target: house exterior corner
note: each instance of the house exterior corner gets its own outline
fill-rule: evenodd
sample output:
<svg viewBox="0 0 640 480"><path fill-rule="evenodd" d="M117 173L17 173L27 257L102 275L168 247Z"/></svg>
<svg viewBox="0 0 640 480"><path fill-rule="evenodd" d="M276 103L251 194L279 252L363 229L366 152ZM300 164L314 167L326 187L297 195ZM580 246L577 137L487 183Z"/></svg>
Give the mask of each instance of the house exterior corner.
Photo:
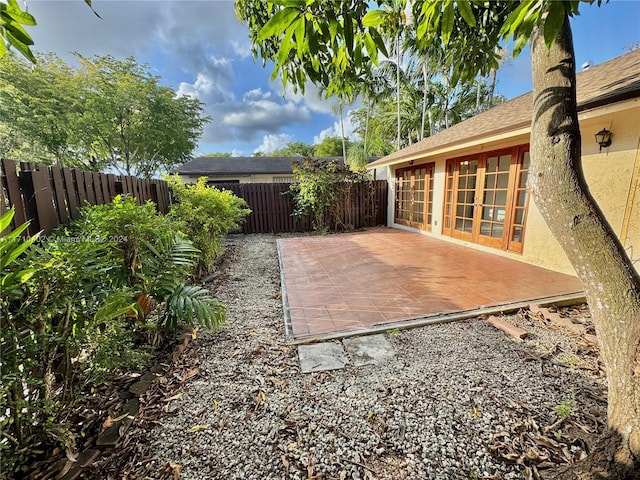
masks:
<svg viewBox="0 0 640 480"><path fill-rule="evenodd" d="M386 168L389 181L389 226L433 236L564 273L576 275L559 243L554 238L530 195L527 187L532 99L531 94L526 94L469 119L422 141L370 164L368 168ZM590 191L636 267L640 272L640 50L617 58L578 76L578 96L579 118L582 141L582 168ZM603 128L612 132L611 145L602 148L596 143L595 134Z"/></svg>

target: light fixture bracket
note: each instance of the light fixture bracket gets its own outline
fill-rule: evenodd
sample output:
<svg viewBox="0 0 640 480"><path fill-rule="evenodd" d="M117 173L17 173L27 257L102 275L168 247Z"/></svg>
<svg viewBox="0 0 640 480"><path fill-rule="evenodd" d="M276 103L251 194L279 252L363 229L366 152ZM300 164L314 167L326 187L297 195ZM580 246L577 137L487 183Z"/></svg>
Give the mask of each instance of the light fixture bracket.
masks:
<svg viewBox="0 0 640 480"><path fill-rule="evenodd" d="M600 152L603 148L611 146L612 140L611 142L612 132L604 128L596 133L595 136L596 142L599 146Z"/></svg>

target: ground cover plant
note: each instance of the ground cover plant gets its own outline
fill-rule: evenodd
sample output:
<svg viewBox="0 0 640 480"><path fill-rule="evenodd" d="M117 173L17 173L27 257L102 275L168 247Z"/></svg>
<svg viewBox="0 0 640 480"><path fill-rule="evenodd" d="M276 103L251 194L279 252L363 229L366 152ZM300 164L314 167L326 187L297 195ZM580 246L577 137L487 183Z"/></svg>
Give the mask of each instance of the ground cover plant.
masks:
<svg viewBox="0 0 640 480"><path fill-rule="evenodd" d="M169 215L165 217L157 213L152 202L138 205L132 197L118 196L110 204L84 207L79 219L47 236L23 238L26 224L5 235L13 216L13 209L0 218L0 263L2 284L0 338L0 457L2 478L19 478L38 458L45 458L52 448L63 448L72 459L77 450L78 432L68 419L82 403L84 393L106 383L114 374L139 371L145 367L156 346L174 340L181 325L201 325L216 331L225 318L225 309L205 287L190 283L202 254Z"/></svg>

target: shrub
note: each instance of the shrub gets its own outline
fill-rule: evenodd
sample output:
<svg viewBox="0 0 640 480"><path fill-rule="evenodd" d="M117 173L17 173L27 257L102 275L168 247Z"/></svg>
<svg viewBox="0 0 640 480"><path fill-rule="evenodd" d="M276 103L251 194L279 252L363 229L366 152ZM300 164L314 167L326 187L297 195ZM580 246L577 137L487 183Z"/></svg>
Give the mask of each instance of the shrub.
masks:
<svg viewBox="0 0 640 480"><path fill-rule="evenodd" d="M316 161L310 158L306 158L293 164L293 171L295 182L291 184L289 192L295 203L294 215L299 216L311 215L313 224L315 230L324 231L331 229L353 230L350 207L352 188L355 183L370 182L370 177L365 173L351 171L349 167L337 161Z"/></svg>
<svg viewBox="0 0 640 480"><path fill-rule="evenodd" d="M184 185L177 174L173 176L165 176L165 180L169 183L177 202L171 206L169 217L175 222L181 225L182 229L200 251L200 256L198 264L198 273L201 274L211 269L215 261L224 252L222 240L225 235L238 230L246 217L251 211L244 200L236 196L232 192L211 187L206 185L204 177L200 178L195 185Z"/></svg>
<svg viewBox="0 0 640 480"><path fill-rule="evenodd" d="M74 223L71 229L77 236L102 239L112 245L117 259L116 277L120 282L120 286L134 290L138 301L138 317L143 320L148 311L149 297L161 305L160 323L170 331L175 331L179 321L192 325L196 322L216 330L224 320L224 307L201 286L187 286L185 282L193 272L201 252L177 228L183 225L170 215L166 217L157 213L152 201L138 206L132 197L116 196L111 204L83 208L82 221Z"/></svg>
<svg viewBox="0 0 640 480"><path fill-rule="evenodd" d="M125 276L121 280L131 285L139 283L141 279L139 273L143 266L140 262L140 253L147 249L145 243L152 242L156 239L174 234L176 227L169 220L158 213L153 202L149 201L141 205L137 205L134 198L127 196L117 195L111 203L85 207L81 211L81 218L65 229L65 234L77 238L83 238L102 243L110 243L114 248L110 251L119 257L115 261L114 268L119 268L117 274Z"/></svg>
<svg viewBox="0 0 640 480"><path fill-rule="evenodd" d="M20 271L21 281L13 286L11 295L2 299L3 316L0 338L2 344L0 350L2 382L0 401L2 439L0 445L3 471L16 473L39 445L54 439L66 448L73 448L73 438L65 424L61 422L62 405L75 399L74 381L81 373L79 363L73 361L99 324L111 319L102 305L114 302L109 299L114 292L109 271L111 264L107 245L98 242L74 241L59 235L48 237L40 244L23 248L29 241L21 243L12 237L20 228L2 238L2 251L21 250L22 256L14 256L11 262L3 262L2 274L3 286Z"/></svg>
<svg viewBox="0 0 640 480"><path fill-rule="evenodd" d="M143 367L149 350L139 346L140 332L158 325L174 333L180 321L191 325L195 322L214 329L224 320L224 307L203 287L186 284L198 260L199 250L165 218L156 213L153 204L136 205L133 199L119 196L110 204L82 208L80 219L33 244L37 237L21 240L25 225L2 237L0 243L0 261L2 286L0 336L0 471L20 476L23 468L52 441L65 448L74 450L74 436L64 419L70 405L77 400L81 384L103 381L112 374L125 369ZM144 319L142 295L158 301L158 315ZM0 231L6 230L11 221L13 210L0 217Z"/></svg>

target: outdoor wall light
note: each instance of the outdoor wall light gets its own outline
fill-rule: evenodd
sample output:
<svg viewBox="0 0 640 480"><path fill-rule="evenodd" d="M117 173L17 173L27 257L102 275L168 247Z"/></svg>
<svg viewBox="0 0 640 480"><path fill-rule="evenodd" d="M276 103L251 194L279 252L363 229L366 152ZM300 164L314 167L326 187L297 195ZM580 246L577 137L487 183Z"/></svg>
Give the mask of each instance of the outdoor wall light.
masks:
<svg viewBox="0 0 640 480"><path fill-rule="evenodd" d="M599 145L600 149L600 152L604 147L608 147L612 144L611 140L612 132L608 130L604 127L603 129L595 134L596 141Z"/></svg>

